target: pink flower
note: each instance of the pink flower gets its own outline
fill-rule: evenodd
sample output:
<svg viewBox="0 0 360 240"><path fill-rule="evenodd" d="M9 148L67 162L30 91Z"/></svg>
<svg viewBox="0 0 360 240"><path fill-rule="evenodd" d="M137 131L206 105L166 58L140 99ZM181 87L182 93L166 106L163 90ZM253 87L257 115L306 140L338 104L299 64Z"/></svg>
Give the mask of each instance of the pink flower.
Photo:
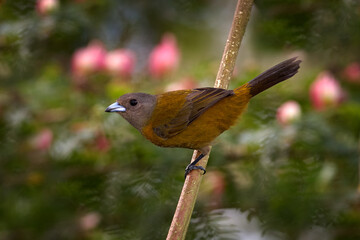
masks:
<svg viewBox="0 0 360 240"><path fill-rule="evenodd" d="M360 83L360 63L356 62L350 64L345 68L344 72L345 78L348 79L349 82L355 82Z"/></svg>
<svg viewBox="0 0 360 240"><path fill-rule="evenodd" d="M287 101L280 106L277 111L277 115L276 116L279 123L284 126L288 125L300 118L301 114L301 110L300 106L297 102L293 101Z"/></svg>
<svg viewBox="0 0 360 240"><path fill-rule="evenodd" d="M210 174L203 180L202 187L200 193L200 198L202 199L206 199L206 201L209 205L210 207L215 208L220 208L222 204L222 200L226 187L226 180L223 174L219 171L210 171L206 174Z"/></svg>
<svg viewBox="0 0 360 240"><path fill-rule="evenodd" d="M100 222L101 218L100 214L96 212L90 212L80 218L79 223L82 230L87 231L93 230L93 229L97 227Z"/></svg>
<svg viewBox="0 0 360 240"><path fill-rule="evenodd" d="M46 15L52 12L58 8L59 4L58 0L37 0L36 7L37 12L41 15Z"/></svg>
<svg viewBox="0 0 360 240"><path fill-rule="evenodd" d="M32 145L35 149L40 150L48 150L51 146L53 138L53 132L49 129L45 128L35 135L32 140Z"/></svg>
<svg viewBox="0 0 360 240"><path fill-rule="evenodd" d="M177 82L172 83L170 84L166 87L166 91L172 91L181 90L192 89L198 87L198 85L194 80L193 78L189 77L187 78L185 78Z"/></svg>
<svg viewBox="0 0 360 240"><path fill-rule="evenodd" d="M135 62L135 55L132 51L123 49L120 49L109 52L106 56L105 63L105 67L107 71L116 76L124 77L126 78L131 76L134 68Z"/></svg>
<svg viewBox="0 0 360 240"><path fill-rule="evenodd" d="M105 60L106 52L103 46L100 42L95 41L95 42L90 43L87 47L83 48L80 49L75 52L72 59L72 69L74 76L79 77L83 77L101 70L103 69Z"/></svg>
<svg viewBox="0 0 360 240"><path fill-rule="evenodd" d="M310 98L315 109L320 110L330 106L336 106L344 99L344 94L340 86L336 80L331 73L327 72L321 72L317 77L310 87Z"/></svg>
<svg viewBox="0 0 360 240"><path fill-rule="evenodd" d="M155 78L162 78L168 74L176 69L179 63L180 55L175 36L171 34L165 34L162 39L160 44L155 47L152 51L149 58L149 71L151 76Z"/></svg>
<svg viewBox="0 0 360 240"><path fill-rule="evenodd" d="M106 136L103 133L99 132L96 137L95 140L96 148L99 150L103 152L107 152L108 151L110 147L110 143Z"/></svg>

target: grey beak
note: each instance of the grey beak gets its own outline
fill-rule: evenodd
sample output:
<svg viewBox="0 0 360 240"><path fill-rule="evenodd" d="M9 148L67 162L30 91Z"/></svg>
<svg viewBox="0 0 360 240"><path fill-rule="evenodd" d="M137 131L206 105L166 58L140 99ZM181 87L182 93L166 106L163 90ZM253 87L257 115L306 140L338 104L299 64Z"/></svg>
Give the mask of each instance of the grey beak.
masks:
<svg viewBox="0 0 360 240"><path fill-rule="evenodd" d="M125 112L126 110L126 108L118 103L116 102L112 104L106 108L105 112Z"/></svg>

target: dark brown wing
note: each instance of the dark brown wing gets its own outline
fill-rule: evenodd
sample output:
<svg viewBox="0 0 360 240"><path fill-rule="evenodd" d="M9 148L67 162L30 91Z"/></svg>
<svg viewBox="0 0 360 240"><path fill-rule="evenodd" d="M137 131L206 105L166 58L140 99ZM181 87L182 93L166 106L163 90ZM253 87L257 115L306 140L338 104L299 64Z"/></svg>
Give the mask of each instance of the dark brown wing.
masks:
<svg viewBox="0 0 360 240"><path fill-rule="evenodd" d="M186 100L184 104L176 116L167 123L153 128L155 133L160 137L165 138L169 138L175 136L181 132L190 124L195 120L203 113L212 106L225 97L233 95L235 93L231 90L216 88L198 88L193 90L187 95Z"/></svg>

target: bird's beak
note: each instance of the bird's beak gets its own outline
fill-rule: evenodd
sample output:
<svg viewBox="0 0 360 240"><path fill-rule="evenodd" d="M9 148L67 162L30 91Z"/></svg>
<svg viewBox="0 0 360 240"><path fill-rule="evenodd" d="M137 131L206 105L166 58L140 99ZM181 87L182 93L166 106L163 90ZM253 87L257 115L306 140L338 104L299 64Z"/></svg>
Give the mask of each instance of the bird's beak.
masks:
<svg viewBox="0 0 360 240"><path fill-rule="evenodd" d="M116 102L112 104L106 108L105 112L125 112L126 110L126 108L118 103Z"/></svg>

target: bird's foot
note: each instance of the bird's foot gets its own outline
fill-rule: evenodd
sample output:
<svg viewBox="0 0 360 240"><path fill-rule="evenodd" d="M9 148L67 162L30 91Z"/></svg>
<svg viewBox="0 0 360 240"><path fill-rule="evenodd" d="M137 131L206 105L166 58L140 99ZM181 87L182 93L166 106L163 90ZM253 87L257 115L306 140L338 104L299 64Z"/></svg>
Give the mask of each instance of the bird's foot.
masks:
<svg viewBox="0 0 360 240"><path fill-rule="evenodd" d="M203 176L206 172L205 168L201 167L203 166L198 166L194 165L191 163L186 167L185 172L185 179L187 175L193 170L202 170L203 172Z"/></svg>

